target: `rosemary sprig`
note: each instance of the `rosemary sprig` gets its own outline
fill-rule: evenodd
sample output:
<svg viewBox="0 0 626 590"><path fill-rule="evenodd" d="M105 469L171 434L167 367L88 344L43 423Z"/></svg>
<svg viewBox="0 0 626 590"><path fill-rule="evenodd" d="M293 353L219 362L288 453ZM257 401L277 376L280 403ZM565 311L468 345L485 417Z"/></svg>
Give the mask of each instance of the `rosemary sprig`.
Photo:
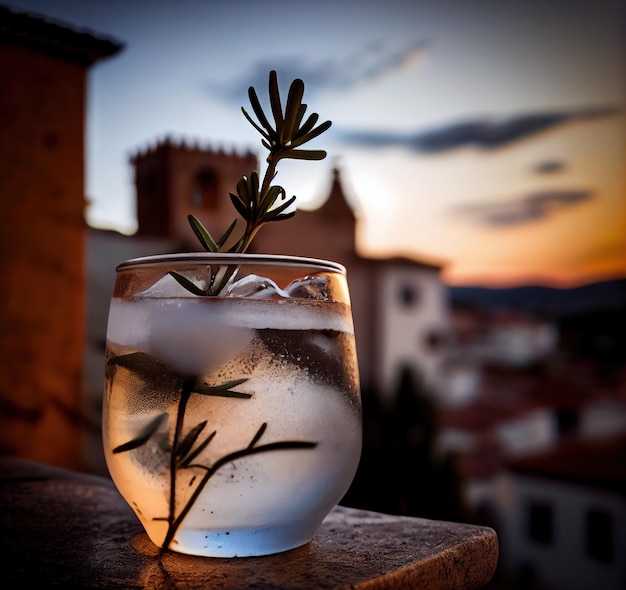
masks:
<svg viewBox="0 0 626 590"><path fill-rule="evenodd" d="M169 450L169 496L167 516L154 518L169 524L162 547L168 549L182 523L211 478L223 467L247 456L275 451L314 449L317 445L316 441L286 440L258 444L269 426L263 422L246 446L215 459L212 464L194 462L217 435L216 429L201 439L209 420L203 420L183 433L187 407L192 395L200 395L225 398L250 399L252 394L239 392L232 389L246 382L246 377L211 386L202 382L198 376L179 374L157 358L145 353L138 352L112 357L107 361L107 370L111 371L121 367L133 373L142 383L160 372L167 377L159 382L166 392L171 387L179 394L177 407L173 416L166 412L160 414L149 421L134 438L112 449L113 454L132 452L148 443L166 421L174 433ZM188 486L195 486L181 508L177 501L177 482L182 471L201 469L204 473L200 479L192 478Z"/></svg>
<svg viewBox="0 0 626 590"><path fill-rule="evenodd" d="M284 110L281 101L276 70L269 73L269 98L273 121L272 125L262 108L255 89L251 86L248 91L249 100L258 122L242 107L243 115L262 136L262 144L269 152L266 159L267 166L262 182L256 170L238 180L235 193L230 193L230 199L235 209L245 222L245 227L239 238L226 251L230 253L245 253L259 230L269 222L285 220L294 216L296 212L288 210L296 199L295 195L287 200L285 188L272 183L277 173L277 166L281 159L321 160L326 157L327 151L300 149L304 144L320 135L332 126L330 120L317 125L320 116L314 112L304 120L307 105L303 103L304 85L302 79L295 79L290 86ZM236 271L236 267L214 270L208 267L209 275L202 288L183 275L174 271L170 273L185 289L199 296L219 295ZM196 217L189 215L188 220L193 231L203 248L209 252L224 252L225 246L238 223L235 219L219 240L215 240L210 233Z"/></svg>

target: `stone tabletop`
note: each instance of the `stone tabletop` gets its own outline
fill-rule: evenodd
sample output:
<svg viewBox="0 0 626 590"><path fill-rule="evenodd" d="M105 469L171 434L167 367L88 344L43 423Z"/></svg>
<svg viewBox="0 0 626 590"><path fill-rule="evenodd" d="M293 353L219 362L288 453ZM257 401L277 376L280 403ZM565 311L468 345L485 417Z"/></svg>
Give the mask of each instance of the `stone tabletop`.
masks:
<svg viewBox="0 0 626 590"><path fill-rule="evenodd" d="M0 576L3 588L44 587L82 588L279 589L333 589L386 590L414 588L468 590L482 587L488 583L496 568L498 549L496 533L490 528L456 523L388 515L338 506L332 511L313 540L301 548L266 557L225 559L196 557L160 551L149 541L135 516L108 479L22 460L2 459L0 465Z"/></svg>

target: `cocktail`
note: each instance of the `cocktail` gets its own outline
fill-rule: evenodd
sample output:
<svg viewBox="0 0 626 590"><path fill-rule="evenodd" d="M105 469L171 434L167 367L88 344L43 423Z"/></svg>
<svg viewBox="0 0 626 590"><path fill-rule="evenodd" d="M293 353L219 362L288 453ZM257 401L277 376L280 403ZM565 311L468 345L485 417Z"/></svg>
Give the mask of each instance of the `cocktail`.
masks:
<svg viewBox="0 0 626 590"><path fill-rule="evenodd" d="M125 499L135 511L152 541L159 546L187 553L216 556L240 556L273 553L308 543L323 519L346 493L357 468L361 447L361 412L354 336L344 268L330 262L297 258L217 254L150 257L121 263L110 309L107 340L105 401L103 423L105 454L110 474ZM211 269L237 266L237 278L220 297L199 297L186 290L169 274L172 270L193 280Z"/></svg>
<svg viewBox="0 0 626 590"><path fill-rule="evenodd" d="M314 259L244 253L260 226L293 216L283 188L271 185L277 162L283 158L322 159L326 152L295 149L330 126L329 121L315 128L316 114L303 123L302 81L293 82L284 115L279 100L275 72L270 75L270 95L276 128L269 126L252 88L249 95L269 152L267 173L261 184L257 171L241 179L231 200L246 223L241 236L233 241L234 222L219 240L215 240L198 220L190 215L190 225L206 252L163 255L130 260L119 264L109 315L106 352L106 378L103 411L103 439L106 462L115 485L137 515L150 539L159 547L190 554L222 557L264 555L295 548L310 541L322 521L348 490L357 469L361 450L361 405L354 333L345 268L338 263Z"/></svg>

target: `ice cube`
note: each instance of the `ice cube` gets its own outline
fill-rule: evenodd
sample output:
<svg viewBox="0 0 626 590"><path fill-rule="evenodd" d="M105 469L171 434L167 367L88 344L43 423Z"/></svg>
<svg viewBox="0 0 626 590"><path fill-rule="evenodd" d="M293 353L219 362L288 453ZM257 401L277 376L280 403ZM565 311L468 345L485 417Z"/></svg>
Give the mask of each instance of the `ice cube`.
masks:
<svg viewBox="0 0 626 590"><path fill-rule="evenodd" d="M173 300L157 300L153 306L153 312L148 320L148 338L147 349L149 353L169 364L177 371L196 375L206 373L235 357L247 346L254 336L254 332L248 328L231 325L218 309L210 305L204 305L203 298L191 298L184 302Z"/></svg>
<svg viewBox="0 0 626 590"><path fill-rule="evenodd" d="M227 295L234 297L243 297L268 298L276 296L285 298L289 298L290 294L286 291L282 289L271 279L253 274L251 274L235 282L227 288Z"/></svg>
<svg viewBox="0 0 626 590"><path fill-rule="evenodd" d="M286 289L288 296L292 298L320 300L325 300L329 297L327 278L324 276L307 276L307 277L293 281Z"/></svg>
<svg viewBox="0 0 626 590"><path fill-rule="evenodd" d="M181 284L168 273L160 278L160 279L137 295L143 297L189 297L189 292Z"/></svg>

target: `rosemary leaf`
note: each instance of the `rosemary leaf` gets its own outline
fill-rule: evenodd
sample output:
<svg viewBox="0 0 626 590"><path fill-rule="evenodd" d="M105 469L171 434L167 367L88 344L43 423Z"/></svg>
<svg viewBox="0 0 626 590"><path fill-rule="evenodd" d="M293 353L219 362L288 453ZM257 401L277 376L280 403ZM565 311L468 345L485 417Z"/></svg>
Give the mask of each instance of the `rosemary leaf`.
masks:
<svg viewBox="0 0 626 590"><path fill-rule="evenodd" d="M196 425L193 429L191 429L180 443L179 443L175 452L177 459L180 461L184 460L190 450L202 431L207 425L207 421L205 420Z"/></svg>
<svg viewBox="0 0 626 590"><path fill-rule="evenodd" d="M262 436L267 428L267 422L263 422L259 428L251 441L248 446L249 449L255 446Z"/></svg>
<svg viewBox="0 0 626 590"><path fill-rule="evenodd" d="M272 70L269 75L269 92L270 104L275 123L276 129L275 129L277 138L279 142L283 142L282 135L284 121L282 113L282 109L276 71Z"/></svg>
<svg viewBox="0 0 626 590"><path fill-rule="evenodd" d="M267 221L272 221L282 213L290 206L296 201L296 197L294 196L281 205L273 209L266 214L264 218ZM295 214L295 212L292 213Z"/></svg>
<svg viewBox="0 0 626 590"><path fill-rule="evenodd" d="M247 209L245 204L243 203L241 198L237 195L230 193L230 197L233 204L235 208L244 220L248 221L249 217L248 209Z"/></svg>
<svg viewBox="0 0 626 590"><path fill-rule="evenodd" d="M187 456L180 464L180 467L187 467L208 445L213 439L218 431L213 431L190 453Z"/></svg>
<svg viewBox="0 0 626 590"><path fill-rule="evenodd" d="M305 160L321 160L325 158L327 154L324 150L298 150L292 149L294 150L287 150L280 154L280 158L296 159Z"/></svg>
<svg viewBox="0 0 626 590"><path fill-rule="evenodd" d="M145 444L159 428L163 422L168 417L168 413L162 413L149 422L136 438L114 448L112 452L116 454L129 451L137 448Z"/></svg>
<svg viewBox="0 0 626 590"><path fill-rule="evenodd" d="M278 139L271 125L266 117L258 99L258 97L254 88L250 86L248 93L249 99L252 107L259 121L266 131L266 133L261 132L269 142L274 141ZM245 109L242 108L245 115Z"/></svg>
<svg viewBox="0 0 626 590"><path fill-rule="evenodd" d="M280 140L284 143L290 141L293 136L293 131L297 122L304 90L304 83L299 79L295 79L292 83L289 89L288 97L285 109L284 123Z"/></svg>
<svg viewBox="0 0 626 590"><path fill-rule="evenodd" d="M253 395L236 391L232 391L232 388L242 384L247 381L246 377L241 379L234 380L215 386L209 386L205 384L195 384L193 388L193 392L196 393L209 396L214 396L248 399Z"/></svg>
<svg viewBox="0 0 626 590"><path fill-rule="evenodd" d="M206 250L212 252L219 252L219 247L213 239L209 232L206 229L193 215L188 215L188 221L197 238Z"/></svg>
<svg viewBox="0 0 626 590"><path fill-rule="evenodd" d="M236 221L235 219L220 239L217 245L219 250L223 247L230 236L237 223L237 219Z"/></svg>

